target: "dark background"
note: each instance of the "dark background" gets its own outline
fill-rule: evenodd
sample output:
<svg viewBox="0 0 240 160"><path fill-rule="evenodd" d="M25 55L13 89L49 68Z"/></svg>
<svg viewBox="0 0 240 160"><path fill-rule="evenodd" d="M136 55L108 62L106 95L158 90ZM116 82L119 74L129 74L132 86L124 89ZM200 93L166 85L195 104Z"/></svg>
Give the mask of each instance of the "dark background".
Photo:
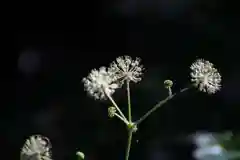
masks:
<svg viewBox="0 0 240 160"><path fill-rule="evenodd" d="M15 37L17 51L16 104L7 107L8 119L5 124L7 133L6 143L13 149L8 151L11 159L18 159L20 150L26 138L33 134L41 134L50 138L53 146L53 157L57 160L74 159L76 150L84 152L87 160L117 159L123 160L127 138L125 126L116 119L109 119L107 115L107 106L111 103L96 101L87 95L83 89L82 78L88 75L91 69L106 66L118 56L127 55L134 57L140 57L145 68L144 79L138 84L132 84L133 119L137 119L156 103L167 96L167 92L163 86L163 80L172 79L175 85L172 91L177 91L189 84L189 67L194 60L201 57L215 64L222 76L222 90L216 94L211 96L197 91L193 89L179 95L173 100L160 109L139 126L139 131L134 136L130 159L160 159L164 160L185 159L191 159L191 153L194 147L191 142L186 140L186 136L200 130L220 132L228 130L238 132L238 118L240 112L238 94L240 77L239 72L239 18L236 5L230 1L194 1L186 0L179 2L175 0L168 1L164 0L129 0L127 1L96 1L81 2L77 5L72 4L43 8L37 4L30 4L27 11L23 9L17 23L17 31ZM127 109L123 107L126 103L125 90L118 90L114 97L125 113ZM161 157L153 158L157 153L162 157L165 153L168 158Z"/></svg>

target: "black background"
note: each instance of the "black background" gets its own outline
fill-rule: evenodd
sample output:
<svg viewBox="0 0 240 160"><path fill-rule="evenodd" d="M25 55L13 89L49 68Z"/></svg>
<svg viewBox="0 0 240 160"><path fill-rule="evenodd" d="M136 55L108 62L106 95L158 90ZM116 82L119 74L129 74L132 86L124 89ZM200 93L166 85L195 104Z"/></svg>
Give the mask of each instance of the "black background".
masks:
<svg viewBox="0 0 240 160"><path fill-rule="evenodd" d="M12 159L18 159L20 150L26 138L33 134L41 134L50 138L53 146L53 159L74 159L76 150L84 152L88 160L112 159L124 159L124 155L127 138L125 126L116 119L108 119L107 114L107 107L110 103L97 101L87 95L83 89L82 78L87 76L91 69L106 66L118 56L127 55L134 57L140 57L145 68L144 79L138 84L132 84L133 119L137 119L160 100L167 96L167 92L163 86L163 80L172 79L175 83L173 90L175 92L189 84L189 67L193 61L200 57L213 62L222 76L222 88L220 92L211 96L192 89L179 95L173 100L160 109L139 126L139 132L135 135L131 152L130 159L151 159L151 155L155 148L160 148L173 157L168 159L191 159L192 144L183 138L199 130L222 132L228 130L238 132L239 102L238 95L239 83L239 38L240 32L238 23L239 19L236 4L230 1L226 2L222 1L195 1L191 2L179 12L170 12L178 10L172 6L156 5L158 1L148 1L153 4L148 9L143 0L131 5L124 1L81 1L77 4L42 4L28 4L17 14L18 20L16 24L17 31L15 35L15 46L17 50L16 95L16 104L10 103L6 106L7 112L4 125L7 132L6 142L12 149L8 151ZM114 97L123 109L126 105L125 89L117 92ZM33 53L40 55L36 60L28 57ZM124 4L129 8L130 12L124 10ZM162 7L169 12L161 12ZM25 53L25 58L20 58ZM44 123L41 126L38 122Z"/></svg>

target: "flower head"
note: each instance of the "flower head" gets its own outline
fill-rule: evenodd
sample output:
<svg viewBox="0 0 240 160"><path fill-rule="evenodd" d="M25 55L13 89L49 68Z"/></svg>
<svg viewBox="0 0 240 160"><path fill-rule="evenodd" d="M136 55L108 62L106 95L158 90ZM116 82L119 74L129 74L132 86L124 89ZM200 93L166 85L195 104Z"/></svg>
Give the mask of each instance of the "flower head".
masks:
<svg viewBox="0 0 240 160"><path fill-rule="evenodd" d="M96 99L106 99L106 94L111 95L115 92L115 89L119 88L119 86L116 82L115 84L109 73L106 69L105 67L101 67L99 70L93 69L88 76L89 77L83 78L84 87L88 94L92 96Z"/></svg>
<svg viewBox="0 0 240 160"><path fill-rule="evenodd" d="M217 69L213 67L213 64L208 61L206 61L202 59L198 59L191 65L190 69L192 70L191 74L190 74L192 78L191 80L194 84L194 86L198 87L200 91L207 92L210 94L214 94L215 93L221 88L221 76L217 70Z"/></svg>
<svg viewBox="0 0 240 160"><path fill-rule="evenodd" d="M34 135L27 139L21 151L21 160L52 160L51 155L51 150L50 152L51 146L51 144L48 138L44 137L40 135Z"/></svg>
<svg viewBox="0 0 240 160"><path fill-rule="evenodd" d="M142 70L143 72L143 67L144 66L140 65L140 58L136 58L134 61L130 56L121 56L123 57L119 57L116 59L116 63L115 61L110 64L109 71L114 79L116 80L120 80L122 82L125 80L127 80L135 82L135 83L140 81L141 80Z"/></svg>

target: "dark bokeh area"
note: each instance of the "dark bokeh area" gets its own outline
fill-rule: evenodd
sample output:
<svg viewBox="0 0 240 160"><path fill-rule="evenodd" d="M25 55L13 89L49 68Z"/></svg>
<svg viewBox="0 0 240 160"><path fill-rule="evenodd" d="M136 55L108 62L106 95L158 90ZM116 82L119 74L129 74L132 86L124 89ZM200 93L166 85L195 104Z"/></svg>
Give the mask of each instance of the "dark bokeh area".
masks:
<svg viewBox="0 0 240 160"><path fill-rule="evenodd" d="M220 132L228 130L238 132L240 107L238 92L240 88L239 61L238 56L240 49L239 45L240 27L238 23L239 19L236 13L237 9L231 2L215 1L184 0L180 2L173 0L125 0L123 1L109 1L99 2L86 11L91 4L87 2L78 9L70 9L58 16L48 15L29 16L21 19L21 24L15 37L17 52L16 105L8 108L10 122L6 122L7 130L7 143L11 148L8 159L18 159L20 150L26 138L33 134L41 134L50 138L53 146L53 156L55 160L62 160L75 159L75 152L79 150L85 153L87 160L97 160L110 159L123 160L127 139L126 127L117 119L109 119L107 113L108 101L97 101L87 95L81 82L82 78L87 76L91 69L109 65L117 56L128 55L134 57L140 57L145 68L144 78L140 83L131 85L133 119L136 120L160 100L167 96L167 92L163 86L163 80L172 79L175 85L173 89L174 93L189 84L189 67L194 60L201 57L215 64L223 78L221 91L214 95L208 95L192 89L179 95L161 108L139 126L139 131L134 135L130 159L168 160L183 159L192 159L191 153L194 147L191 142L187 141L186 136L200 130ZM126 114L127 111L125 90L121 89L113 96Z"/></svg>

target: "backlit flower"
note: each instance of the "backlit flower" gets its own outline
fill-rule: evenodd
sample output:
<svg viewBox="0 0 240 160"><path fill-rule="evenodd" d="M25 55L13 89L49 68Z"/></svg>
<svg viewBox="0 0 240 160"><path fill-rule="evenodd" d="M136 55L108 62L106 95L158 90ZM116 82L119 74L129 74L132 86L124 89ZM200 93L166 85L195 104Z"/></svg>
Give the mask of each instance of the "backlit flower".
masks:
<svg viewBox="0 0 240 160"><path fill-rule="evenodd" d="M85 90L89 93L88 94L92 96L96 99L106 99L106 94L111 95L115 92L115 89L119 88L119 86L118 84L113 82L113 79L108 72L105 67L101 67L99 70L93 69L87 77L82 80L83 81Z"/></svg>
<svg viewBox="0 0 240 160"><path fill-rule="evenodd" d="M192 64L190 68L192 71L190 75L191 75L191 81L193 82L194 86L198 88L200 91L207 92L210 94L213 94L220 90L221 86L221 76L217 70L218 69L214 68L213 64L208 61L206 61L202 59L198 59Z"/></svg>
<svg viewBox="0 0 240 160"><path fill-rule="evenodd" d="M134 61L130 56L121 56L123 57L118 57L115 61L110 64L109 71L114 79L115 80L119 80L122 82L125 80L127 80L135 82L135 83L141 81L141 77L143 69L143 67L144 66L140 65L140 58L136 58Z"/></svg>

